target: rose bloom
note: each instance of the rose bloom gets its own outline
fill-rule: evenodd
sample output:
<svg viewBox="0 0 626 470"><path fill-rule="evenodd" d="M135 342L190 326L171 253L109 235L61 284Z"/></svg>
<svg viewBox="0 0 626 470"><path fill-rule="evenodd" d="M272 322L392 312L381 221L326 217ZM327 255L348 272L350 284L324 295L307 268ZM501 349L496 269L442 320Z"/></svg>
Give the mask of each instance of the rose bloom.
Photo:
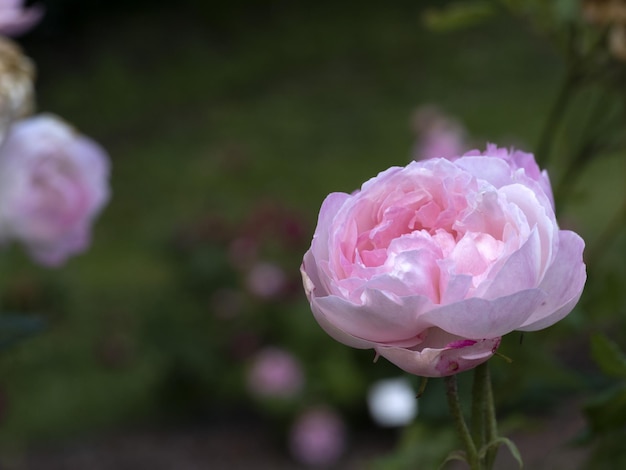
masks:
<svg viewBox="0 0 626 470"><path fill-rule="evenodd" d="M466 143L467 138L465 129L457 120L450 117L443 113L438 107L431 105L427 105L417 108L412 119L412 127L416 137L416 141L412 153L412 159L417 161L437 157L450 158L459 155L463 150L467 148Z"/></svg>
<svg viewBox="0 0 626 470"><path fill-rule="evenodd" d="M23 5L23 0L0 0L0 33L11 36L18 35L25 33L39 22L43 14L43 7L36 5L26 8Z"/></svg>
<svg viewBox="0 0 626 470"><path fill-rule="evenodd" d="M259 352L254 359L252 366L248 374L248 388L252 394L260 397L273 398L292 398L300 392L304 384L304 376L299 362L293 355L283 349L272 347L268 347Z"/></svg>
<svg viewBox="0 0 626 470"><path fill-rule="evenodd" d="M10 127L6 139L0 148L0 241L17 240L24 244L33 258L42 264L52 266L61 264L71 255L84 251L89 245L91 224L109 198L109 188L108 184L109 164L108 156L101 147L90 139L77 133L58 118L47 115L40 115L17 122Z"/></svg>
<svg viewBox="0 0 626 470"><path fill-rule="evenodd" d="M335 465L345 451L347 438L347 432L343 421L340 416L330 409L325 407L316 407L306 411L297 418L291 429L289 439L289 445L292 456L299 462L309 467L329 467Z"/></svg>
<svg viewBox="0 0 626 470"><path fill-rule="evenodd" d="M502 336L514 330L533 331L550 326L567 315L578 301L587 277L582 257L584 242L576 233L559 229L555 216L549 179L545 171L541 172L532 154L502 149L489 145L485 153L473 151L451 160L439 158L411 163L405 167L392 167L367 182L353 194L331 193L323 203L311 246L305 255L301 269L305 290L315 317L323 329L337 340L356 348L373 348L376 352L409 373L431 377L451 375L476 366L490 358L498 347Z"/></svg>

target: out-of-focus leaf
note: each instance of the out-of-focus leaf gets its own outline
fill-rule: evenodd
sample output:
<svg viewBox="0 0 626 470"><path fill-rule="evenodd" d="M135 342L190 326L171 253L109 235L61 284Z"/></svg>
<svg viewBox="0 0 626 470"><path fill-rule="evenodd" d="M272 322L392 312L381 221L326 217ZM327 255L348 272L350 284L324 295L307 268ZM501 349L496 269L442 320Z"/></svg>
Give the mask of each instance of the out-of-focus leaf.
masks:
<svg viewBox="0 0 626 470"><path fill-rule="evenodd" d="M585 406L585 413L592 431L600 433L616 429L622 429L626 424L626 386L623 385L597 397Z"/></svg>
<svg viewBox="0 0 626 470"><path fill-rule="evenodd" d="M554 9L555 15L558 20L562 22L572 21L579 17L580 7L580 0L558 0L554 2Z"/></svg>
<svg viewBox="0 0 626 470"><path fill-rule="evenodd" d="M610 376L620 378L626 378L626 357L624 354L615 343L602 335L598 334L592 337L591 350L592 348L592 355L594 359L604 373Z"/></svg>
<svg viewBox="0 0 626 470"><path fill-rule="evenodd" d="M427 9L423 14L423 22L429 29L439 32L444 32L456 30L469 27L479 23L491 17L494 13L494 8L492 3L484 1L474 1L472 2L454 2L441 9Z"/></svg>
<svg viewBox="0 0 626 470"><path fill-rule="evenodd" d="M20 340L38 333L42 331L46 326L46 322L42 317L30 314L26 315L22 314L6 313L0 313L0 351L7 349L15 343Z"/></svg>

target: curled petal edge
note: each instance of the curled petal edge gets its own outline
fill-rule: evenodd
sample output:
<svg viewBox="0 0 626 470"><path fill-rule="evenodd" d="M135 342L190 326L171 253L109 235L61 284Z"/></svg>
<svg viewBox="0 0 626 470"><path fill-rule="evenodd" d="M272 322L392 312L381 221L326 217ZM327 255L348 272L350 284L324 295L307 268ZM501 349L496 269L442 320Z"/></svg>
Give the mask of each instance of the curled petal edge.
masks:
<svg viewBox="0 0 626 470"><path fill-rule="evenodd" d="M573 310L581 296L586 280L586 267L583 261L584 240L574 232L562 230L559 233L559 248L555 260L538 287L547 293L546 301L539 306L535 311L518 329L522 331L536 331L550 326L562 319Z"/></svg>
<svg viewBox="0 0 626 470"><path fill-rule="evenodd" d="M473 344L463 347L429 348L425 348L421 351L416 351L404 348L385 346L378 346L374 348L377 354L384 357L398 367L407 372L421 377L441 377L453 375L473 368L483 363L493 356L500 344L501 337L490 339L485 339L477 341Z"/></svg>

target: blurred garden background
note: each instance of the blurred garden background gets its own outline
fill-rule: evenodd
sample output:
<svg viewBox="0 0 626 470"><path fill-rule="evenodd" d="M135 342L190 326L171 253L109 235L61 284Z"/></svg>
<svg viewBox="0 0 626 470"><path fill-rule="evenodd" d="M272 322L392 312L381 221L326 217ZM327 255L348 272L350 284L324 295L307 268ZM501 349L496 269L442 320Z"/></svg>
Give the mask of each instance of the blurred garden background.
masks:
<svg viewBox="0 0 626 470"><path fill-rule="evenodd" d="M316 324L302 291L299 267L314 230L319 206L329 191L351 192L383 169L410 161L416 140L414 114L420 106L435 105L466 127L469 148L484 148L487 141L535 152L567 72L567 56L532 10L518 15L503 7L482 21L456 28L424 13L447 2L288 2L120 1L41 0L47 11L40 25L16 40L36 63L38 111L55 111L106 148L112 159L112 199L95 226L92 249L57 270L35 266L16 245L2 251L2 309L45 318L46 329L3 352L0 358L0 463L6 468L301 468L289 438L300 415L313 408L333 414L345 444L337 461L322 463L340 468L436 468L455 443L440 382L432 379L419 402L419 414L405 430L379 427L367 412L367 391L377 380L404 376L401 371L382 360L372 365L373 351L357 351L332 341ZM562 322L544 331L506 337L500 351L514 362L493 358L494 388L505 435L554 430L555 440L537 458L551 466L545 456L575 445L577 461L544 468L585 468L613 468L626 454L615 442L623 442L626 399L618 373L614 379L592 358L591 335L604 332L616 345L626 345L626 234L624 230L626 167L624 151L624 66L616 59L614 88L592 84L577 91L554 133L549 155L536 155L550 172L562 226L574 229L587 241L588 284L579 307ZM287 393L263 389L252 372L263 352L286 352ZM578 1L545 2L564 25L581 21ZM607 144L571 170L565 163L590 136ZM589 419L584 410L612 390L617 390L618 402L603 416ZM420 379L406 376L417 392ZM412 447L402 445L407 434L412 435Z"/></svg>

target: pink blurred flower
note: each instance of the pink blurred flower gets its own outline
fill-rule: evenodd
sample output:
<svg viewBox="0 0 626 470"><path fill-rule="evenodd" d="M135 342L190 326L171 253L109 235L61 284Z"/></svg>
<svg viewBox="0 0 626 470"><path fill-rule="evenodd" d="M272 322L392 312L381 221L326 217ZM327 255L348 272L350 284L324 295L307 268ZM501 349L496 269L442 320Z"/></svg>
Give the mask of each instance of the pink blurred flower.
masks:
<svg viewBox="0 0 626 470"><path fill-rule="evenodd" d="M294 356L285 350L273 347L269 347L264 349L257 354L249 371L248 376L248 387L251 393L259 397L272 398L291 398L301 391L304 384L304 378L300 364Z"/></svg>
<svg viewBox="0 0 626 470"><path fill-rule="evenodd" d="M296 460L305 465L312 467L327 467L337 463L345 450L347 437L345 425L339 415L327 408L321 407L308 410L298 417L291 430L289 442L291 453Z"/></svg>
<svg viewBox="0 0 626 470"><path fill-rule="evenodd" d="M432 158L450 158L462 154L467 144L466 132L462 125L456 120L445 115L440 109L435 106L430 105L418 108L413 117L412 124L413 130L416 136L416 141L413 148L412 159L417 161Z"/></svg>
<svg viewBox="0 0 626 470"><path fill-rule="evenodd" d="M69 126L58 118L48 115L41 115L15 122L9 129L6 139L0 148L0 241L14 239L23 243L33 258L42 264L52 266L60 265L71 255L84 251L89 246L91 224L109 198L109 188L108 184L109 164L108 156L101 147L90 139L77 133Z"/></svg>
<svg viewBox="0 0 626 470"><path fill-rule="evenodd" d="M575 307L587 278L582 256L584 241L574 232L559 229L555 216L548 176L540 171L531 153L509 151L490 145L486 152L473 151L461 157L451 159L435 158L388 169L366 183L353 194L331 193L323 203L311 247L305 255L301 269L306 294L317 322L335 339L356 348L371 348L407 372L422 376L446 376L474 367L490 358L498 347L502 336L514 330L533 331L548 327L566 316Z"/></svg>
<svg viewBox="0 0 626 470"><path fill-rule="evenodd" d="M0 0L0 34L11 36L19 35L26 32L39 22L43 14L43 8L39 5L35 5L27 8L23 6L23 0Z"/></svg>
<svg viewBox="0 0 626 470"><path fill-rule="evenodd" d="M287 284L287 278L282 268L272 263L266 262L260 262L253 266L248 273L246 283L249 290L256 296L266 299L274 298L283 292Z"/></svg>

